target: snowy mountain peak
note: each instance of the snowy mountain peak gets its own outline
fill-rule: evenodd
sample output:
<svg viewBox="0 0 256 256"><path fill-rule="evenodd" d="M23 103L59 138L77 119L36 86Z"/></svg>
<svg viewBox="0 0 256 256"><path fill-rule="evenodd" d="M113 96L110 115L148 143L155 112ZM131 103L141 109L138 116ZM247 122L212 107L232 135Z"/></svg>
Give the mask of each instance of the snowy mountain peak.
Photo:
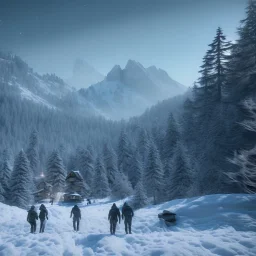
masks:
<svg viewBox="0 0 256 256"><path fill-rule="evenodd" d="M130 70L132 71L137 70L141 70L145 71L145 69L142 64L141 64L138 62L137 62L134 60L129 59L125 67L125 70Z"/></svg>
<svg viewBox="0 0 256 256"><path fill-rule="evenodd" d="M122 79L122 70L120 66L121 65L115 65L112 69L107 75L106 79L109 81L121 81Z"/></svg>

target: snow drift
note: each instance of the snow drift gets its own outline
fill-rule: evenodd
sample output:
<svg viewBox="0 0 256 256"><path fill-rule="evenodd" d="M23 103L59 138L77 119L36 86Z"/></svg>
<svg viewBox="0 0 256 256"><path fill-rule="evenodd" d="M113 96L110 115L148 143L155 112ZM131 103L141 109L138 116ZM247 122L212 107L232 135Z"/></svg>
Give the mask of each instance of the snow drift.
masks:
<svg viewBox="0 0 256 256"><path fill-rule="evenodd" d="M107 220L108 212L113 202L107 199L103 200L98 200L93 204L88 206L84 203L80 204L82 214L81 231L77 233L72 232L72 221L69 217L72 205L55 205L45 204L49 211L49 219L46 225L45 234L29 234L29 225L26 221L27 212L18 208L0 204L0 255L77 255L150 255L154 256L163 255L222 255L226 256L237 255L256 255L256 195L233 194L235 195L213 195L187 199L181 199L154 206L150 206L136 211L133 221L132 235L125 235L123 221L117 228L116 236L110 236L109 231L109 224ZM174 226L168 227L158 219L157 214L164 210L169 210L177 214L177 221ZM124 201L116 201L117 206L121 207Z"/></svg>

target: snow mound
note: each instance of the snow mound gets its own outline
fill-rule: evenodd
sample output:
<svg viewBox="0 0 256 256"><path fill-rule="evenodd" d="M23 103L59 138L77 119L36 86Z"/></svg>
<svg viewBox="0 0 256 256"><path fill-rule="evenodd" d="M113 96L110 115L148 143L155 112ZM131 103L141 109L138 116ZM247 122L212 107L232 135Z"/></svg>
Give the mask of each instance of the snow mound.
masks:
<svg viewBox="0 0 256 256"><path fill-rule="evenodd" d="M65 204L45 204L49 212L49 219L46 225L45 234L29 234L29 225L26 221L27 212L18 208L0 204L0 256L19 255L89 255L118 255L122 256L143 255L157 256L162 255L172 255L176 256L185 255L221 255L225 256L242 255L252 256L256 255L256 195L233 194L235 195L213 195L187 199L174 200L166 203L148 207L135 211L135 216L133 220L132 235L124 235L124 222L117 226L116 237L109 234L108 212L113 202L109 199L97 200L88 206L84 203L80 204L82 216L80 232L74 233L72 229L72 221L69 217L73 205ZM174 226L168 227L156 216L165 209L177 213L177 222ZM116 201L117 206L121 207L124 201ZM36 205L37 210L40 205Z"/></svg>

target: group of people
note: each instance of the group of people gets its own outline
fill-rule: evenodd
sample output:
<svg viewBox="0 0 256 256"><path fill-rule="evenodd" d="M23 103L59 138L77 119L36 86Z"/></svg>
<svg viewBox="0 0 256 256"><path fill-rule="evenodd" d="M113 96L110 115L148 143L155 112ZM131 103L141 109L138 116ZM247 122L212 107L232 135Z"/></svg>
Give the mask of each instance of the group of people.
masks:
<svg viewBox="0 0 256 256"><path fill-rule="evenodd" d="M35 206L31 206L31 209L28 211L27 220L30 224L31 226L30 233L35 233L36 231L36 220L40 219L40 229L39 233L43 233L45 228L46 218L48 221L48 212L44 204L41 204L40 208L38 209L40 210L39 217L35 210Z"/></svg>
<svg viewBox="0 0 256 256"><path fill-rule="evenodd" d="M121 219L124 220L126 234L131 234L132 219L134 215L133 209L125 202L122 208L122 216L120 213L120 211L116 204L114 203L111 208L108 215L108 219L110 223L110 233L114 235L116 231L116 228L118 221L120 225ZM38 209L40 210L39 217L35 209L35 206L31 206L31 208L28 212L27 219L31 226L31 231L30 229L31 234L36 232L36 220L40 219L40 229L39 233L43 233L45 228L46 218L48 221L48 212L44 204L41 204L40 208ZM72 209L70 215L70 219L73 215L73 227L74 231L79 231L79 226L81 218L81 212L78 206L76 204Z"/></svg>

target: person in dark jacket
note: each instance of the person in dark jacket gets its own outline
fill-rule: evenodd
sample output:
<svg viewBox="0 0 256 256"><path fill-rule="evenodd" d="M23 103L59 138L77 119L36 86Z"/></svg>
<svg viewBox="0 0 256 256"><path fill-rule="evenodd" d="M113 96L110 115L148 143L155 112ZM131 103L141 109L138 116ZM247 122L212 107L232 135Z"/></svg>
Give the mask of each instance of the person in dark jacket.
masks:
<svg viewBox="0 0 256 256"><path fill-rule="evenodd" d="M115 234L116 228L116 226L119 219L119 225L120 223L120 211L117 207L115 203L114 203L111 208L108 215L108 219L110 222L110 232L111 234Z"/></svg>
<svg viewBox="0 0 256 256"><path fill-rule="evenodd" d="M122 208L122 219L124 219L125 226L125 230L126 234L128 234L128 230L130 235L131 233L131 231L132 219L134 215L134 213L131 207L125 202Z"/></svg>
<svg viewBox="0 0 256 256"><path fill-rule="evenodd" d="M44 204L41 204L40 209L39 207L40 213L39 212L40 225L40 229L39 233L43 233L45 228L46 218L48 221L48 212Z"/></svg>
<svg viewBox="0 0 256 256"><path fill-rule="evenodd" d="M28 212L27 219L28 222L30 223L31 227L30 233L35 233L36 231L36 220L38 220L38 215L36 211L35 210L35 206L31 206L31 208Z"/></svg>
<svg viewBox="0 0 256 256"><path fill-rule="evenodd" d="M79 223L81 219L81 212L78 206L76 205L72 208L70 216L71 219L73 213L73 225L74 231L79 231Z"/></svg>

